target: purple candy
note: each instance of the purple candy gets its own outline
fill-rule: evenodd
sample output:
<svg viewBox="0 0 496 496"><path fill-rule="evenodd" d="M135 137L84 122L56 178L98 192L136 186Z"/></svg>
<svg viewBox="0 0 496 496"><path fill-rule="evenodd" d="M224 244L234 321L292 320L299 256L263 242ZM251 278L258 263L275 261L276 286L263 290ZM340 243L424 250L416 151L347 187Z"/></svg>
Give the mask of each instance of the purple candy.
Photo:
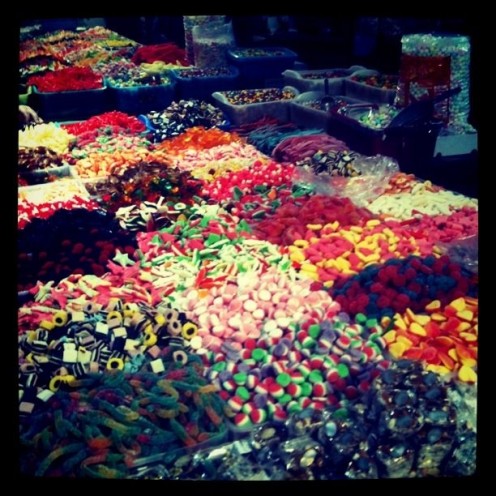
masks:
<svg viewBox="0 0 496 496"><path fill-rule="evenodd" d="M336 340L337 336L336 332L333 330L326 330L322 333L321 337L328 340L332 343Z"/></svg>
<svg viewBox="0 0 496 496"><path fill-rule="evenodd" d="M226 381L232 378L232 373L226 370L225 371L221 371L219 374L218 379L222 382Z"/></svg>
<svg viewBox="0 0 496 496"><path fill-rule="evenodd" d="M274 376L274 372L272 367L271 364L263 364L260 370L261 372L261 378L265 378L267 377Z"/></svg>
<svg viewBox="0 0 496 496"><path fill-rule="evenodd" d="M288 351L288 345L287 347L284 343L280 342L274 347L273 351L273 355L277 357L283 357Z"/></svg>
<svg viewBox="0 0 496 496"><path fill-rule="evenodd" d="M290 349L294 341L286 337L284 337L280 340L280 344L281 343L288 347L288 349Z"/></svg>
<svg viewBox="0 0 496 496"><path fill-rule="evenodd" d="M249 365L245 363L240 363L238 366L238 371L241 372L246 373L250 371L251 369L250 365Z"/></svg>
<svg viewBox="0 0 496 496"><path fill-rule="evenodd" d="M257 408L263 408L266 406L267 402L267 395L263 394L255 394L254 399L253 397L254 404L255 404Z"/></svg>
<svg viewBox="0 0 496 496"><path fill-rule="evenodd" d="M327 320L320 323L320 328L322 333L325 334L325 332L333 330L333 324L329 321Z"/></svg>
<svg viewBox="0 0 496 496"><path fill-rule="evenodd" d="M344 312L339 312L337 316L337 318L341 321L346 323L350 323L350 318L348 314Z"/></svg>

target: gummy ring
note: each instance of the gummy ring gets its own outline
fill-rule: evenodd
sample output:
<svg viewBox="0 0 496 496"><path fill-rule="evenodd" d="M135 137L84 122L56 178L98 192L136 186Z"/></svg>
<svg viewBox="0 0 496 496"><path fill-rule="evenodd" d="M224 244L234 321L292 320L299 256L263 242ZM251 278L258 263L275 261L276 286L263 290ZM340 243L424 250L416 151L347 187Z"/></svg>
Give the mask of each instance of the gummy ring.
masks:
<svg viewBox="0 0 496 496"><path fill-rule="evenodd" d="M53 324L57 327L61 327L65 325L67 323L68 319L68 315L66 311L61 310L56 312L53 317Z"/></svg>
<svg viewBox="0 0 496 496"><path fill-rule="evenodd" d="M138 306L134 303L125 303L123 307L123 313L124 317L133 317L138 311Z"/></svg>
<svg viewBox="0 0 496 496"><path fill-rule="evenodd" d="M195 324L191 322L186 322L182 327L182 334L183 338L187 340L191 340L193 337L197 335L198 331L198 326Z"/></svg>
<svg viewBox="0 0 496 496"><path fill-rule="evenodd" d="M124 367L124 363L123 359L115 357L112 358L111 358L107 361L106 368L109 370L122 370Z"/></svg>
<svg viewBox="0 0 496 496"><path fill-rule="evenodd" d="M146 347L150 347L156 344L157 342L157 335L156 335L151 332L149 333L147 333L144 339L144 344Z"/></svg>
<svg viewBox="0 0 496 496"><path fill-rule="evenodd" d="M57 375L53 377L52 377L49 383L49 388L52 392L56 392L60 387L61 383L66 383L66 384L74 381L75 377L71 375L67 375L63 376L61 375Z"/></svg>
<svg viewBox="0 0 496 496"><path fill-rule="evenodd" d="M149 322L143 330L143 333L147 335L153 334L153 328L152 324L149 324Z"/></svg>
<svg viewBox="0 0 496 496"><path fill-rule="evenodd" d="M176 336L180 334L182 329L180 328L182 328L181 324L179 320L168 321L167 330L171 335Z"/></svg>
<svg viewBox="0 0 496 496"><path fill-rule="evenodd" d="M166 321L170 321L178 319L179 315L179 313L174 309L170 309L163 314L166 320Z"/></svg>
<svg viewBox="0 0 496 496"><path fill-rule="evenodd" d="M86 313L91 313L89 314L96 313L98 310L98 308L96 304L92 302L87 302L83 308L83 311Z"/></svg>
<svg viewBox="0 0 496 496"><path fill-rule="evenodd" d="M107 315L107 323L112 320L114 319L118 320L119 324L122 323L123 317L122 319L122 314L118 311L117 311L113 310L115 311L110 311Z"/></svg>
<svg viewBox="0 0 496 496"><path fill-rule="evenodd" d="M180 363L184 365L188 362L188 356L185 351L181 350L177 350L173 352L173 359L176 363Z"/></svg>
<svg viewBox="0 0 496 496"><path fill-rule="evenodd" d="M155 322L160 325L162 325L166 323L166 317L162 314L156 314L154 318Z"/></svg>

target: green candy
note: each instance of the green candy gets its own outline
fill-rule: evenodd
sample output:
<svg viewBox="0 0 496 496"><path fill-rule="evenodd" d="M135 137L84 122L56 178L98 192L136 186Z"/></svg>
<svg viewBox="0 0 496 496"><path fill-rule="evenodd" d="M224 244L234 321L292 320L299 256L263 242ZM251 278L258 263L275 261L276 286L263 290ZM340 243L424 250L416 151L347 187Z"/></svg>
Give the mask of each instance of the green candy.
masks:
<svg viewBox="0 0 496 496"><path fill-rule="evenodd" d="M312 385L309 383L306 382L301 384L301 391L302 389L301 395L306 397L310 396L313 390Z"/></svg>
<svg viewBox="0 0 496 496"><path fill-rule="evenodd" d="M281 404L285 404L289 403L292 399L292 396L286 393L278 399L278 402Z"/></svg>
<svg viewBox="0 0 496 496"><path fill-rule="evenodd" d="M323 380L323 378L321 372L317 370L312 370L309 375L308 379L313 383L322 382Z"/></svg>
<svg viewBox="0 0 496 496"><path fill-rule="evenodd" d="M259 348L255 348L254 350L253 348L252 355L251 353L252 358L258 361L264 360L267 354L265 350Z"/></svg>
<svg viewBox="0 0 496 496"><path fill-rule="evenodd" d="M355 322L359 324L365 324L367 321L367 316L362 313L358 313L355 317Z"/></svg>
<svg viewBox="0 0 496 496"><path fill-rule="evenodd" d="M321 332L320 325L318 324L313 324L309 327L308 332L308 333L312 338L317 339L319 336Z"/></svg>
<svg viewBox="0 0 496 496"><path fill-rule="evenodd" d="M282 373L278 375L276 379L276 382L282 386L285 387L289 385L291 381L291 378L289 374L285 373Z"/></svg>
<svg viewBox="0 0 496 496"><path fill-rule="evenodd" d="M376 318L369 318L371 319L367 319L365 323L365 326L370 329L378 325L378 322Z"/></svg>
<svg viewBox="0 0 496 496"><path fill-rule="evenodd" d="M349 376L349 370L347 366L343 363L339 363L337 367L337 371L339 375L341 378L345 378Z"/></svg>
<svg viewBox="0 0 496 496"><path fill-rule="evenodd" d="M241 386L236 389L236 395L240 397L240 398L244 400L248 400L250 398L250 394L248 390L243 386Z"/></svg>
<svg viewBox="0 0 496 496"><path fill-rule="evenodd" d="M222 361L214 364L211 368L215 371L220 372L225 370L227 365L226 362Z"/></svg>
<svg viewBox="0 0 496 496"><path fill-rule="evenodd" d="M245 373L240 372L233 375L233 379L237 385L244 385L246 382L247 378L247 374Z"/></svg>

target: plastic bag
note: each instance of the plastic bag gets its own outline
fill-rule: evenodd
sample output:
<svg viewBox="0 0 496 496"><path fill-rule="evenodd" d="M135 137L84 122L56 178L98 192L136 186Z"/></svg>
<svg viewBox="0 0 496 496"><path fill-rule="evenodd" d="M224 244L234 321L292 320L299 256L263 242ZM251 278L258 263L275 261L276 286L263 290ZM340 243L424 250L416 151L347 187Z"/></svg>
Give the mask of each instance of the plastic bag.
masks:
<svg viewBox="0 0 496 496"><path fill-rule="evenodd" d="M453 262L457 263L474 274L478 274L478 234L446 243L438 243L437 245L442 254L448 255Z"/></svg>
<svg viewBox="0 0 496 496"><path fill-rule="evenodd" d="M311 168L306 166L297 168L294 181L299 182L307 183L313 186L315 192L330 196L349 197L357 206L366 206L375 199L384 193L388 184L390 177L394 174L399 172L399 167L397 162L392 158L379 155L369 157L358 154L353 162L353 166L360 175L353 177L346 177L334 175L327 173L315 174Z"/></svg>
<svg viewBox="0 0 496 496"><path fill-rule="evenodd" d="M227 56L228 50L235 46L233 31L231 22L223 23L214 22L208 23L194 27L192 32L193 38L193 47L195 66L201 68L210 68L227 67L229 64Z"/></svg>

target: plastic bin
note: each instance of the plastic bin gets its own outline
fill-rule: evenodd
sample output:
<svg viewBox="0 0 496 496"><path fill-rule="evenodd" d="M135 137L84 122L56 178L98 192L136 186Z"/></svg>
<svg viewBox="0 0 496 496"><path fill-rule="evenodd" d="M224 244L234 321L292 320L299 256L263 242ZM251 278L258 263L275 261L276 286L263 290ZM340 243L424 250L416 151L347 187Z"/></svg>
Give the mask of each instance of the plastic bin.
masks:
<svg viewBox="0 0 496 496"><path fill-rule="evenodd" d="M128 87L118 87L106 81L108 89L110 105L112 109L135 115L146 113L153 110L160 110L166 108L175 98L175 82L172 81L166 84L152 85L147 85Z"/></svg>
<svg viewBox="0 0 496 496"><path fill-rule="evenodd" d="M239 70L233 66L229 66L229 74L217 76L206 76L184 77L183 75L189 71L194 70L196 68L186 69L178 69L172 70L172 75L176 82L177 99L197 99L211 101L213 92L218 91L233 90L237 88L237 81L239 77Z"/></svg>
<svg viewBox="0 0 496 496"><path fill-rule="evenodd" d="M228 101L224 92L215 92L211 95L215 100L215 104L222 109L224 113L228 116L230 122L235 125L240 125L246 123L257 121L263 117L269 116L277 119L284 123L290 120L290 100L281 100L240 105L233 105ZM299 91L295 88L287 85L283 90L288 90L294 93L295 97L299 95Z"/></svg>
<svg viewBox="0 0 496 496"><path fill-rule="evenodd" d="M109 110L108 92L106 87L91 90L71 91L48 93L40 92L34 85L32 93L29 97L29 104L35 108L40 116L46 121L82 120Z"/></svg>
<svg viewBox="0 0 496 496"><path fill-rule="evenodd" d="M338 139L345 141L350 148L366 156L380 155L392 157L398 161L401 171L413 174L432 160L437 139L442 123L437 121L430 121L414 125L390 128L374 129L365 126L355 119L336 111L332 111L332 118L328 132Z"/></svg>
<svg viewBox="0 0 496 496"><path fill-rule="evenodd" d="M396 96L396 89L384 89L350 79L354 76L379 76L382 74L378 71L366 69L357 71L344 79L344 94L350 97L369 102L378 103L386 103L393 104Z"/></svg>
<svg viewBox="0 0 496 496"><path fill-rule="evenodd" d="M28 201L32 203L39 204L48 201L65 201L76 196L87 199L89 199L88 191L78 178L72 177L67 178L61 178L60 180L43 184L21 187L18 188L18 201Z"/></svg>
<svg viewBox="0 0 496 496"><path fill-rule="evenodd" d="M355 65L348 68L337 68L313 70L300 70L288 69L283 72L284 84L294 86L302 92L319 91L324 91L324 81L326 77L329 81L329 94L334 95L344 95L344 79L359 70L364 70L364 66Z"/></svg>
<svg viewBox="0 0 496 496"><path fill-rule="evenodd" d="M30 183L30 185L34 185L45 184L53 181L49 181L50 177L63 178L77 178L77 174L74 168L68 164L62 165L63 166L48 168L29 171L23 170L24 171L19 170L19 175Z"/></svg>
<svg viewBox="0 0 496 496"><path fill-rule="evenodd" d="M297 58L297 54L291 50L283 47L238 48L228 50L228 58L239 70L240 75L239 84L244 88L264 88L270 80L281 80L281 86L284 84L281 75L284 70L293 68L295 62Z"/></svg>
<svg viewBox="0 0 496 496"><path fill-rule="evenodd" d="M308 92L302 93L290 102L290 120L298 126L306 128L318 128L326 131L328 130L332 120L333 114L324 110L313 108L303 104L306 102L319 101L325 96L324 92L318 91L310 91ZM336 101L336 105L339 105L339 102L352 103L363 103L359 100L340 95L332 95Z"/></svg>

